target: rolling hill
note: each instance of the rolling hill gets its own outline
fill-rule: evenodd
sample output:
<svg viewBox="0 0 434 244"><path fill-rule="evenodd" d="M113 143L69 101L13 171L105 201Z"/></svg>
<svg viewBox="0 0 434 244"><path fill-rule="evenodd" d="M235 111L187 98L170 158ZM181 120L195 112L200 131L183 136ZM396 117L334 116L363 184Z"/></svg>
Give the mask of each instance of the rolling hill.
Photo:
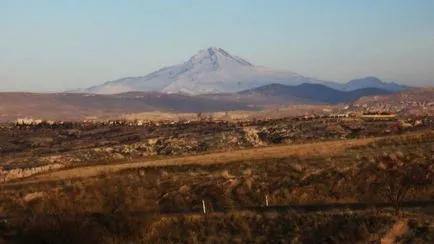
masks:
<svg viewBox="0 0 434 244"><path fill-rule="evenodd" d="M311 103L322 103L335 104L354 101L364 96L381 95L386 95L391 94L391 92L376 88L366 88L349 91L342 91L331 88L321 84L312 84L306 83L296 86L288 86L280 84L272 84L240 92L240 94L247 95L258 95L294 101L295 100L309 101Z"/></svg>
<svg viewBox="0 0 434 244"><path fill-rule="evenodd" d="M401 85L394 82L389 82L389 83L381 81L381 80L375 77L364 77L366 78L356 79L352 80L344 84L340 87L340 90L347 91L353 91L358 89L369 88L377 88L393 92L396 92L410 88L409 86Z"/></svg>

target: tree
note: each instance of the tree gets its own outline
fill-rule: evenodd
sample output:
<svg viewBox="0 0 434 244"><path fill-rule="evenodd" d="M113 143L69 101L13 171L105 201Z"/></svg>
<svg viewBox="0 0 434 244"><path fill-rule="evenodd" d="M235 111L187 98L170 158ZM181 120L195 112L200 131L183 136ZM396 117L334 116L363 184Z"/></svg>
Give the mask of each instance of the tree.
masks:
<svg viewBox="0 0 434 244"><path fill-rule="evenodd" d="M402 202L406 200L408 196L411 192L420 190L433 184L433 171L432 162L430 159L423 157L418 157L414 155L410 156L405 156L401 154L393 154L380 157L373 161L368 163L367 167L364 169L365 177L361 189L373 199L385 200L393 205L394 208L398 213L401 208Z"/></svg>

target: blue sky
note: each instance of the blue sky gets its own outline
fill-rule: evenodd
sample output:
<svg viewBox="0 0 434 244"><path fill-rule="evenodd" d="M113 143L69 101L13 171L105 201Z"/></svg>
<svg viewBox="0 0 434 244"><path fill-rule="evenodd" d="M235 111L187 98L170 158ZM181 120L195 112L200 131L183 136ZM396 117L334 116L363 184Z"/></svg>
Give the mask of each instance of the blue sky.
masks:
<svg viewBox="0 0 434 244"><path fill-rule="evenodd" d="M126 76L144 75L162 67L182 62L201 49L211 46L220 47L253 63L280 70L287 70L322 79L343 82L354 78L373 75L385 80L390 80L412 85L434 85L434 0L313 0L307 1L293 0L222 0L216 1L194 0L130 0L126 1L102 0L0 0L0 91L58 91L94 85Z"/></svg>

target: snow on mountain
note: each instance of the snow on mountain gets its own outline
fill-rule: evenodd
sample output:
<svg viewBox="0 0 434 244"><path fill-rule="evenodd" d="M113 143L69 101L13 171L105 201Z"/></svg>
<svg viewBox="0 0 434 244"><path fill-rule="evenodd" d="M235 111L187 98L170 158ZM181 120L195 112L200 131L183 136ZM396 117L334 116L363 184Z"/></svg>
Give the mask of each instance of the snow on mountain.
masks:
<svg viewBox="0 0 434 244"><path fill-rule="evenodd" d="M145 76L123 78L86 89L78 90L75 92L82 92L102 94L111 94L122 93L132 91L154 91L170 93L202 94L217 93L228 93L251 89L269 84L276 83L287 85L297 85L305 83L313 83L322 84L337 90L348 91L352 91L365 88L376 88L394 92L399 91L408 87L394 83L386 83L374 77L368 77L351 81L343 84L330 81L325 81L303 76L293 72L287 71L276 71L260 66L256 66L245 60L237 56L233 56L220 48L212 47L201 50L187 61L181 64L163 68Z"/></svg>
<svg viewBox="0 0 434 244"><path fill-rule="evenodd" d="M160 91L170 93L204 94L209 93L213 93L234 92L253 88L272 83L278 83L288 85L296 85L304 83L324 83L322 81L307 77L291 72L274 71L264 67L256 66L245 60L239 57L233 56L220 48L210 47L199 52L184 63L164 68L145 76L124 78L114 81L107 82L101 85L92 87L84 90L85 92L103 94L111 94L132 91Z"/></svg>

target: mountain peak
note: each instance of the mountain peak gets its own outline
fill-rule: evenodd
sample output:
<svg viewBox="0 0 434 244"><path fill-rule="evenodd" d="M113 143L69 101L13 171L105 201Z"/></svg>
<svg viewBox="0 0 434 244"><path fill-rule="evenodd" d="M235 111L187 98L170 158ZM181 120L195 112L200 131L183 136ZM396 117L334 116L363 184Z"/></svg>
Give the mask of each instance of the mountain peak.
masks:
<svg viewBox="0 0 434 244"><path fill-rule="evenodd" d="M204 53L211 56L221 54L219 55L227 56L231 56L230 54L221 48L215 47L212 46L201 50L197 53L200 54Z"/></svg>
<svg viewBox="0 0 434 244"><path fill-rule="evenodd" d="M216 47L212 46L210 48L209 46L206 50L211 53L226 53L227 55L227 52L221 48Z"/></svg>
<svg viewBox="0 0 434 244"><path fill-rule="evenodd" d="M228 92L233 92L250 89L272 83L279 83L289 85L297 85L308 82L311 83L320 83L324 82L313 78L305 77L293 72L287 71L274 71L264 67L256 66L241 58L233 55L221 48L211 46L199 51L185 62L160 69L144 76L132 77L127 77L105 83L101 85L90 87L84 91L91 93L110 94L132 91L154 91L170 93L180 93L198 94Z"/></svg>
<svg viewBox="0 0 434 244"><path fill-rule="evenodd" d="M225 63L232 64L236 64L244 66L253 66L251 63L241 58L234 56L233 56L224 50L224 49L216 47L208 47L208 48L200 50L195 55L190 58L189 62L193 64L200 64L212 62L211 63L215 69L219 67Z"/></svg>

